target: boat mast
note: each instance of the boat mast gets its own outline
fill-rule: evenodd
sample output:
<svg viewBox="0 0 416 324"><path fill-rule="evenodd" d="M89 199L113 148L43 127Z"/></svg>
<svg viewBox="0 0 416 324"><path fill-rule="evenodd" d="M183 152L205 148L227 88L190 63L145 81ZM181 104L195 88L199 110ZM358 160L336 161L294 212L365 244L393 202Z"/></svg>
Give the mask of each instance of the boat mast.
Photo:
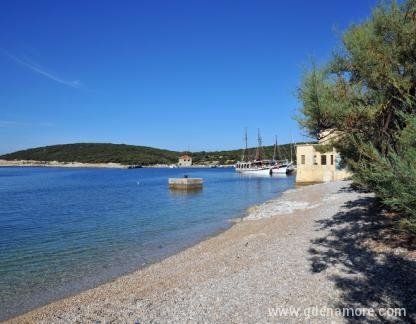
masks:
<svg viewBox="0 0 416 324"><path fill-rule="evenodd" d="M273 156L273 161L277 160L276 159L276 155L277 143L277 137L275 134L275 142Z"/></svg>
<svg viewBox="0 0 416 324"><path fill-rule="evenodd" d="M242 161L245 162L246 160L246 156L248 148L247 137L247 127L245 127L244 131L244 135L243 139L245 143L245 146L243 150L242 157Z"/></svg>
<svg viewBox="0 0 416 324"><path fill-rule="evenodd" d="M292 151L294 150L293 137L291 131L290 133L291 139L290 154L290 162L293 162Z"/></svg>
<svg viewBox="0 0 416 324"><path fill-rule="evenodd" d="M286 159L286 156L283 150L283 154L282 151L281 152L280 148L277 144L277 136L276 138L276 142L277 152L279 156L279 158L280 158L284 157L282 158Z"/></svg>
<svg viewBox="0 0 416 324"><path fill-rule="evenodd" d="M258 145L256 151L256 155L255 157L257 161L260 161L262 158L261 150L262 144L262 140L261 138L259 128L258 131Z"/></svg>

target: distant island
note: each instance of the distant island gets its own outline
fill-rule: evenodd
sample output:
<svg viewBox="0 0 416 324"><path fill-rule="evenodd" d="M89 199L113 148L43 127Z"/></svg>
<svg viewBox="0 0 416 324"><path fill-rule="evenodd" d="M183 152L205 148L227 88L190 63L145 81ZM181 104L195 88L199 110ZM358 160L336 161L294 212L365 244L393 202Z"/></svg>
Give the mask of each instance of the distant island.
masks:
<svg viewBox="0 0 416 324"><path fill-rule="evenodd" d="M192 155L193 163L197 165L209 165L213 164L230 165L241 159L241 149L233 150L207 152L203 151L190 153L161 149L150 147L121 144L103 143L75 143L73 144L66 144L47 146L18 151L0 156L0 160L11 161L35 161L48 163L52 162L90 164L113 164L115 167L132 165L141 166L151 166L163 164L169 165L177 163L180 155L187 153ZM290 159L291 144L277 145L276 154L276 159ZM274 149L274 146L263 146L265 158L272 158ZM249 151L254 152L255 148L250 148ZM295 158L294 153L291 157Z"/></svg>

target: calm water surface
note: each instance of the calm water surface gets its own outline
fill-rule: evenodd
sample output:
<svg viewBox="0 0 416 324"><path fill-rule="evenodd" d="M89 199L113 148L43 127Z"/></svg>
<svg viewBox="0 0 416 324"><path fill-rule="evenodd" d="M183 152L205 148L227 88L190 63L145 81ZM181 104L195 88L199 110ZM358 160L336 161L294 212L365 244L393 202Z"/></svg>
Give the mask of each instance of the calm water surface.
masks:
<svg viewBox="0 0 416 324"><path fill-rule="evenodd" d="M234 169L136 169L132 170L112 169L19 168L0 168L0 320L100 283L176 252L228 227L231 219L242 215L248 206L265 201L294 186L294 177L245 177L235 174ZM187 193L170 191L167 187L167 178L172 177L181 177L185 175L204 178L204 188L200 191Z"/></svg>

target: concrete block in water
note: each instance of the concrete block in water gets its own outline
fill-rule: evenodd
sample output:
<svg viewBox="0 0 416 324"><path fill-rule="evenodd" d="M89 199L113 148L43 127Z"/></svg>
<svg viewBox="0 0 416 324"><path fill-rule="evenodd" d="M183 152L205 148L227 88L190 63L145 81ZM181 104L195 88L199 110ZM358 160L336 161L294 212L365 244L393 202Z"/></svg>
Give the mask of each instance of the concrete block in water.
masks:
<svg viewBox="0 0 416 324"><path fill-rule="evenodd" d="M169 178L168 182L169 184L169 188L174 189L188 190L189 189L198 189L202 188L203 184L203 179L201 178Z"/></svg>

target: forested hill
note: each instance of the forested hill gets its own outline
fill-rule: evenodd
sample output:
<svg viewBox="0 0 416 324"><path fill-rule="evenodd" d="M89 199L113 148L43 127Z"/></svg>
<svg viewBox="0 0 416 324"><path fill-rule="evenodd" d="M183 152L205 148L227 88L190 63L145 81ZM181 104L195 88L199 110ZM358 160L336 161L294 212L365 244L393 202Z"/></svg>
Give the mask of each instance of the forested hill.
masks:
<svg viewBox="0 0 416 324"><path fill-rule="evenodd" d="M164 164L177 163L179 155L186 153L148 147L121 144L99 143L76 143L74 144L68 144L48 146L24 150L0 156L0 159L11 160L24 160L47 161L94 163L107 163L111 162L132 165L143 165ZM222 164L232 164L241 159L242 153L241 149L235 150L208 152L203 151L190 153L195 164L215 162ZM290 158L290 144L278 145L276 159ZM274 146L268 146L263 148L264 158L272 159ZM249 158L254 156L255 149L251 148L246 151Z"/></svg>
<svg viewBox="0 0 416 324"><path fill-rule="evenodd" d="M111 162L125 164L136 164L149 165L159 163L172 163L177 161L178 153L173 151L158 149L149 147L120 144L100 143L77 143L73 144L54 145L24 150L0 156L1 159L12 160L25 160L48 161L71 162L94 163L107 163Z"/></svg>

